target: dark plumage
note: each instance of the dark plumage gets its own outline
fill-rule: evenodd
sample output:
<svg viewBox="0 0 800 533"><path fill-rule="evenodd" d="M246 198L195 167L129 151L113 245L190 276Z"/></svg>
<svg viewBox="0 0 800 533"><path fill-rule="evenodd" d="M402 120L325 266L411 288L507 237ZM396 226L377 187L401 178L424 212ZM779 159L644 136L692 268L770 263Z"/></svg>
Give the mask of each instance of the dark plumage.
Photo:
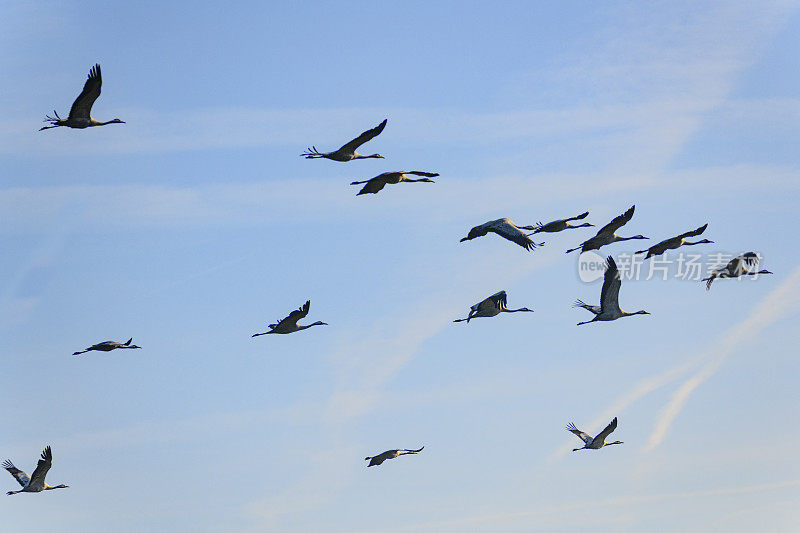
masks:
<svg viewBox="0 0 800 533"><path fill-rule="evenodd" d="M567 250L567 253L580 249L582 253L590 250L594 250L611 243L621 241L635 239L648 239L641 235L626 238L618 236L615 232L632 218L635 208L635 204L624 213L616 217L609 223L598 231L596 235L575 248Z"/></svg>
<svg viewBox="0 0 800 533"><path fill-rule="evenodd" d="M300 155L306 159L321 158L325 158L336 161L343 162L350 161L354 159L375 158L384 158L379 154L374 154L366 156L356 152L356 149L382 132L388 122L385 118L378 126L364 132L356 138L352 140L333 152L324 153L320 152L313 146Z"/></svg>
<svg viewBox="0 0 800 533"><path fill-rule="evenodd" d="M98 126L115 123L125 123L117 118L107 122L100 122L94 119L90 116L92 106L101 93L102 79L100 65L98 63L90 69L90 73L82 91L72 105L69 115L67 119L62 119L55 110L54 117L46 116L45 122L52 124L39 129L43 130L61 126L80 129L89 127Z"/></svg>
<svg viewBox="0 0 800 533"><path fill-rule="evenodd" d="M298 325L299 320L306 317L310 309L310 299L302 307L292 312L286 317L274 324L268 324L270 330L266 332L253 334L252 337L268 334L286 334L306 329L318 325L329 325L320 321L307 325Z"/></svg>
<svg viewBox="0 0 800 533"><path fill-rule="evenodd" d="M622 441L618 441L606 443L605 440L617 427L617 418L615 417L597 436L593 437L578 429L576 427L573 423L568 424L567 429L585 442L584 447L573 449L575 451L586 449L599 449L605 446L624 443Z"/></svg>
<svg viewBox="0 0 800 533"><path fill-rule="evenodd" d="M612 257L608 255L601 295L600 306L595 306L589 305L578 299L574 305L577 307L581 307L593 313L595 316L591 321L581 322L577 325L581 325L596 321L611 321L622 317L640 314L651 314L643 310L631 313L626 312L621 310L618 301L618 297L621 286L621 279L617 265Z"/></svg>
<svg viewBox="0 0 800 533"><path fill-rule="evenodd" d="M665 240L645 250L641 250L634 253L647 253L645 260L653 256L662 255L667 249L675 249L685 245L688 246L706 243L712 243L714 242L707 239L694 242L690 242L686 241L686 238L700 235L704 232L708 224L706 224L698 228Z"/></svg>
<svg viewBox="0 0 800 533"><path fill-rule="evenodd" d="M577 225L570 224L570 221L584 219L590 212L586 212L573 217L553 221L546 224L539 222L534 226L535 228L534 233L546 232L551 233L559 232L568 229L573 229L583 227L593 227L594 225L589 223L585 223Z"/></svg>
<svg viewBox="0 0 800 533"><path fill-rule="evenodd" d="M454 322L465 322L469 323L471 319L479 317L492 317L504 312L510 313L517 312L534 312L526 307L518 309L509 309L507 306L507 293L504 291L499 291L476 304L472 305L467 318L454 320Z"/></svg>
<svg viewBox="0 0 800 533"><path fill-rule="evenodd" d="M534 250L537 246L541 246L545 243L536 243L529 238L529 236L521 230L533 230L534 226L518 226L506 217L501 219L493 220L472 228L466 237L459 240L462 242L486 235L490 232L496 233L502 237L518 244L527 250Z"/></svg>
<svg viewBox="0 0 800 533"><path fill-rule="evenodd" d="M403 182L427 182L434 183L429 177L438 177L439 173L434 173L419 171L395 171L383 173L369 180L351 182L351 185L365 184L363 188L356 195L361 195L371 193L377 193L381 190L388 184L397 184ZM425 176L424 178L418 179L407 178L406 174L421 176Z"/></svg>
<svg viewBox="0 0 800 533"><path fill-rule="evenodd" d="M771 274L773 272L766 270L754 270L758 267L759 259L757 254L753 252L747 252L731 260L726 266L716 269L711 273L710 277L702 279L701 281L706 281L706 289L709 290L714 279L719 278L731 278L740 277L746 275Z"/></svg>
<svg viewBox="0 0 800 533"><path fill-rule="evenodd" d="M73 355L77 355L91 351L100 351L107 352L116 349L140 349L140 347L132 344L132 337L127 342L123 343L116 341L105 341L91 346L85 350L73 352Z"/></svg>
<svg viewBox="0 0 800 533"><path fill-rule="evenodd" d="M45 478L52 465L52 454L50 446L46 446L42 454L32 475L28 476L25 472L19 469L9 460L5 460L2 465L17 481L23 488L17 491L10 491L6 494L11 495L23 492L40 492L44 490L50 490L62 488L67 488L68 486L63 484L55 486L46 485Z"/></svg>
<svg viewBox="0 0 800 533"><path fill-rule="evenodd" d="M424 449L424 446L419 449L415 450L403 449L399 449L389 450L382 453L376 456L370 457L366 457L365 460L369 460L371 462L366 466L370 467L382 464L385 460L389 459L393 459L401 455L414 454L418 453Z"/></svg>

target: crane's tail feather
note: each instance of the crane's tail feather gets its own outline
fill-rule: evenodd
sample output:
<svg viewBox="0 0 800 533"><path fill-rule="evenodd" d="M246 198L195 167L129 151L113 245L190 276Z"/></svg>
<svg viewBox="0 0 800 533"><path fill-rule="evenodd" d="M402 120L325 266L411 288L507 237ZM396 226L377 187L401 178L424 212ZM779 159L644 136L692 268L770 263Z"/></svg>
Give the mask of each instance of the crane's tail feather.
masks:
<svg viewBox="0 0 800 533"><path fill-rule="evenodd" d="M299 155L306 158L309 159L323 157L323 154L318 151L315 146L311 146L313 147L307 148L306 152L305 152Z"/></svg>
<svg viewBox="0 0 800 533"><path fill-rule="evenodd" d="M529 250L533 250L537 248L537 247L541 247L544 246L545 242L538 243L533 241L529 241L531 242L527 242L522 246L526 249Z"/></svg>

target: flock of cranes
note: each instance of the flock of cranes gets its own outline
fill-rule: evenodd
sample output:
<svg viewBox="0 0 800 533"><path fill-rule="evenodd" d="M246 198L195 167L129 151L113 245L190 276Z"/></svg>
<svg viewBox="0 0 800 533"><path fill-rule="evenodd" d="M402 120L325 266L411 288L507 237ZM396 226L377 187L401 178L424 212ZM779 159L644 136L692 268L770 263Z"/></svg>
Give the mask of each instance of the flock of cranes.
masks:
<svg viewBox="0 0 800 533"><path fill-rule="evenodd" d="M519 226L507 218L493 220L471 228L462 242L494 233L531 251L545 244L532 241L530 236L541 233L555 233L567 230L594 226L589 223L574 224L570 222L586 219L589 211L576 216L534 225ZM102 79L100 65L96 64L90 71L83 90L73 103L68 118L62 119L55 110L53 117L46 115L44 130L62 126L79 129L125 122L116 118L107 122L98 121L91 117L91 108L101 93ZM599 305L591 305L577 299L574 306L583 308L595 315L592 320L577 323L581 325L598 321L612 321L623 317L649 313L643 310L629 313L620 308L618 299L621 286L621 279L618 267L612 256L608 256ZM52 448L46 446L31 477L7 460L1 464L23 487L20 491L7 491L8 495L65 488L64 484L52 486L45 483L45 478L52 465ZM371 158L384 159L380 154L363 155L355 151L362 145L379 135L387 126L387 119L332 152L319 152L314 145L300 156L309 159L322 158L340 162ZM635 206L631 207L604 226L593 236L567 252L596 250L611 243L636 239L648 239L641 234L623 238L615 233L633 218ZM355 181L350 185L364 185L357 194L376 194L387 185L408 182L434 182L430 178L439 176L438 173L414 170L385 172L365 181ZM725 266L712 271L709 277L703 279L708 290L715 279L773 273L765 269L757 270L759 256L753 252L747 252L733 259ZM453 320L468 323L474 318L496 316L502 313L534 312L526 307L511 310L507 306L507 293L500 291L471 306L467 318ZM310 304L309 299L304 305L277 322L269 325L269 331L253 334L252 337L270 334L288 334L328 323L320 321L301 326L298 322L309 314ZM708 228L706 224L695 229L664 240L636 254L646 254L645 260L679 247L714 243L706 238L692 243L685 239L701 235ZM617 427L617 417L593 438L570 423L566 428L584 442L584 446L573 450L598 449L623 442L604 442ZM73 354L78 355L91 351L107 352L118 349L139 349L130 338L127 342L109 341L100 342ZM418 449L393 449L365 459L369 462L368 467L380 465L386 460L421 452L425 446ZM421 179L408 178L410 174Z"/></svg>

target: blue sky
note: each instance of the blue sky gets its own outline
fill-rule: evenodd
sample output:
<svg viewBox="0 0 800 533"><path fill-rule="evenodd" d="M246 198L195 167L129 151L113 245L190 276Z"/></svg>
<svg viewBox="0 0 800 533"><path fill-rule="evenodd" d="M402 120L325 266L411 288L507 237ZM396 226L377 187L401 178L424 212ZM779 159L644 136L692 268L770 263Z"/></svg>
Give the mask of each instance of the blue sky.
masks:
<svg viewBox="0 0 800 533"><path fill-rule="evenodd" d="M800 294L799 238L791 232L800 197L798 68L800 9L792 2L502 3L461 2L224 4L51 2L1 2L0 53L6 119L0 127L0 273L0 325L6 377L0 454L30 472L41 449L50 443L55 459L47 481L70 484L70 489L4 499L4 519L10 526L75 532L218 531L440 532L631 531L795 531L800 528L796 349ZM588 313L569 307L575 298L596 302L601 286L577 279L577 256L562 253L592 235L582 229L545 236L546 246L530 253L493 235L459 244L471 226L505 216L525 225L591 211L587 220L600 226L635 203L636 213L621 235L645 234L653 240L610 245L603 253L630 252L707 223L708 252L758 251L774 275L746 281L719 280L708 293L698 281L624 281L620 297L623 308L653 314L576 327ZM92 110L96 119L122 118L127 124L80 130L37 131L46 112L66 112L94 62L103 65L103 93ZM389 125L364 150L387 158L339 163L298 158L307 145L330 150L386 118ZM440 172L435 184L390 185L378 195L358 198L349 183L401 168ZM287 336L249 337L307 300L313 301L308 319L331 324ZM578 441L562 428L571 421L588 432L598 431L616 415L621 446L571 454ZM536 311L452 325L474 303L504 288L510 305ZM384 450L425 446L425 452L366 470L363 458ZM131 338L143 350L69 355L97 341Z"/></svg>

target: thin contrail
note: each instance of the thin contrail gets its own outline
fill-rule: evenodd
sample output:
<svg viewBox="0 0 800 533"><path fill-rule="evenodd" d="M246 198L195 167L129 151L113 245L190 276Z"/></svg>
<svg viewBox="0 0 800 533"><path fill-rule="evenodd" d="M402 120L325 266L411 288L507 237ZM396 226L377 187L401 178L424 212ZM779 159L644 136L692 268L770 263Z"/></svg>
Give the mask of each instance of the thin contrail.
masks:
<svg viewBox="0 0 800 533"><path fill-rule="evenodd" d="M642 397L668 384L706 361L700 369L683 383L660 415L645 451L650 451L662 441L669 426L685 403L692 391L703 382L714 374L727 357L743 342L786 314L788 308L800 302L800 267L784 283L773 291L759 303L748 318L727 330L712 343L718 348L711 353L702 352L687 361L640 380L630 389L586 426L590 429L601 428L611 418L622 412ZM567 439L563 445L556 449L550 457L550 461L560 459L573 448L572 439Z"/></svg>
<svg viewBox="0 0 800 533"><path fill-rule="evenodd" d="M730 355L734 353L746 342L750 340L773 323L789 314L792 308L800 304L800 267L797 267L789 278L762 300L745 320L729 328L718 337L707 357L709 361L697 372L685 381L672 396L657 418L654 429L650 436L645 452L651 451L663 441L672 423L684 407L692 392L715 373Z"/></svg>

